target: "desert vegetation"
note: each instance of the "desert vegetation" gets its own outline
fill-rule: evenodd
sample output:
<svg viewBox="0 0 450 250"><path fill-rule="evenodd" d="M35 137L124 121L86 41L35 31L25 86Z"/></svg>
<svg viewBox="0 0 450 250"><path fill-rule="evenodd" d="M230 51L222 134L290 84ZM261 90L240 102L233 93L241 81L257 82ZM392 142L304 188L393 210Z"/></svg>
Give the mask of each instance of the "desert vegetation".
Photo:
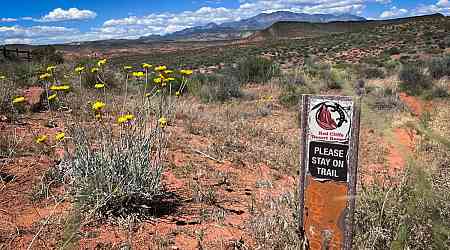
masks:
<svg viewBox="0 0 450 250"><path fill-rule="evenodd" d="M0 64L0 216L0 249L44 248L85 249L301 249L307 245L299 236L298 228L299 112L299 102L303 94L325 94L358 96L362 98L362 116L356 213L353 245L355 249L448 249L450 245L450 161L449 64L448 45L434 42L445 36L447 27L438 20L431 18L409 23L379 27L370 32L365 30L298 39L256 42L241 45L221 45L222 54L210 56L210 48L122 56L64 58L64 49L40 49L34 52L39 59L29 63L7 57Z"/></svg>

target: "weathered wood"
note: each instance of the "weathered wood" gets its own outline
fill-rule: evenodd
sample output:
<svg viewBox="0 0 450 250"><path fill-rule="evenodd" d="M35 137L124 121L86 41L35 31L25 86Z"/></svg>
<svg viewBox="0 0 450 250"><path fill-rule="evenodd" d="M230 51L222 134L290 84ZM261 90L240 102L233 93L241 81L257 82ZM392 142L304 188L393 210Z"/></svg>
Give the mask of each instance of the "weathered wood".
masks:
<svg viewBox="0 0 450 250"><path fill-rule="evenodd" d="M3 45L2 52L4 58L8 58L10 53L16 54L17 58L29 61L33 60L32 59L32 54L30 50L26 51L22 51L17 48L15 49L7 49L7 47ZM26 54L26 57L21 57L22 54Z"/></svg>

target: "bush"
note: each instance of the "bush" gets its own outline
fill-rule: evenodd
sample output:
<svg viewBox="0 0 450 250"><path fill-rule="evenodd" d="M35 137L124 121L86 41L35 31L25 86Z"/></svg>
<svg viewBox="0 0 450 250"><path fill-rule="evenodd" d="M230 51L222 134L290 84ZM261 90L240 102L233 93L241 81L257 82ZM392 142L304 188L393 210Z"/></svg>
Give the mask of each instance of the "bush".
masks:
<svg viewBox="0 0 450 250"><path fill-rule="evenodd" d="M12 101L14 96L13 89L11 85L8 80L0 80L0 114L4 115L9 119L13 118L14 112L14 107L12 103Z"/></svg>
<svg viewBox="0 0 450 250"><path fill-rule="evenodd" d="M272 77L278 75L280 71L278 66L272 61L268 59L262 57L252 56L254 57L249 57L239 62L238 67L238 76L241 83L246 83L250 82L255 83L265 83L272 79Z"/></svg>
<svg viewBox="0 0 450 250"><path fill-rule="evenodd" d="M199 75L189 80L187 84L188 88L188 92L200 97L203 102L224 102L233 98L238 98L242 96L239 83L237 79L229 75L214 74L212 75Z"/></svg>
<svg viewBox="0 0 450 250"><path fill-rule="evenodd" d="M117 216L142 210L144 215L146 210L140 206L152 201L156 197L161 194L161 177L163 168L161 156L165 147L166 139L163 132L159 127L149 126L146 115L138 116L133 125L125 125L120 128L120 134L115 134L113 128L100 123L94 130L79 124L75 125L69 130L73 152L58 166L72 185L75 201L86 208L93 209L101 215L112 215Z"/></svg>
<svg viewBox="0 0 450 250"><path fill-rule="evenodd" d="M383 70L381 68L367 65L363 64L358 69L358 74L360 78L370 79L377 78L381 78L381 79L385 78L385 74Z"/></svg>
<svg viewBox="0 0 450 250"><path fill-rule="evenodd" d="M370 108L375 110L387 112L387 111L394 112L399 112L408 110L407 106L406 106L395 92L390 88L378 88L373 89L367 97L367 102Z"/></svg>
<svg viewBox="0 0 450 250"><path fill-rule="evenodd" d="M389 48L384 51L385 54L390 55L397 55L401 53L400 49L397 47L391 47L393 48Z"/></svg>
<svg viewBox="0 0 450 250"><path fill-rule="evenodd" d="M388 60L386 61L385 61L383 66L386 70L388 74L393 74L397 72L399 67L401 65L399 61L395 60Z"/></svg>
<svg viewBox="0 0 450 250"><path fill-rule="evenodd" d="M343 71L339 71L334 69L329 68L321 72L320 73L320 79L325 82L325 87L328 89L341 89L343 84Z"/></svg>
<svg viewBox="0 0 450 250"><path fill-rule="evenodd" d="M430 62L428 66L430 74L433 79L439 79L443 77L448 76L450 77L450 55L447 55L447 56L439 58L433 58Z"/></svg>
<svg viewBox="0 0 450 250"><path fill-rule="evenodd" d="M388 187L384 185L375 185L361 188L357 201L354 232L357 232L354 241L355 248L362 249L448 249L450 245L450 219L449 186L435 185L441 181L445 181L445 175L427 172L429 168L420 168L412 164L404 175L403 181L396 186Z"/></svg>
<svg viewBox="0 0 450 250"><path fill-rule="evenodd" d="M399 78L401 82L399 88L411 95L417 95L421 94L424 89L430 89L432 85L431 79L425 74L420 66L414 65L408 64L410 65L404 65L399 73Z"/></svg>
<svg viewBox="0 0 450 250"><path fill-rule="evenodd" d="M303 69L305 73L306 74L312 77L318 77L323 74L322 73L322 72L331 70L331 65L327 64L320 63L316 57L306 57L305 60L304 67Z"/></svg>
<svg viewBox="0 0 450 250"><path fill-rule="evenodd" d="M427 100L431 100L435 98L446 98L450 96L446 85L436 85L438 86L433 86L433 88L429 90L424 91L423 97Z"/></svg>
<svg viewBox="0 0 450 250"><path fill-rule="evenodd" d="M55 47L51 46L44 46L36 48L32 52L32 56L33 60L39 63L41 63L45 65L50 64L60 64L64 63L64 59L62 53L57 51L56 51Z"/></svg>
<svg viewBox="0 0 450 250"><path fill-rule="evenodd" d="M293 74L286 74L281 77L280 80L281 93L279 99L282 104L286 106L293 106L298 104L302 95L305 94L312 94L315 92L312 88L308 86L305 79L303 75L297 72Z"/></svg>

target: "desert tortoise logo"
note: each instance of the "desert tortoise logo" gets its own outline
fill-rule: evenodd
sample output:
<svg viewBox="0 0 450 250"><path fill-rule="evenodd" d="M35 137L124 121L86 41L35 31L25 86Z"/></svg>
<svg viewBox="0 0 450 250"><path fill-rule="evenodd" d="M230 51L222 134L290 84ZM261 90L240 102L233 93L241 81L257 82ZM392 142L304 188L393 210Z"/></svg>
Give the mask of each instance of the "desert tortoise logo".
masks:
<svg viewBox="0 0 450 250"><path fill-rule="evenodd" d="M326 101L318 104L313 107L312 110L317 110L315 117L317 123L322 129L329 130L334 130L344 125L344 123L349 123L348 117L345 110L350 110L350 107L342 107L339 103Z"/></svg>

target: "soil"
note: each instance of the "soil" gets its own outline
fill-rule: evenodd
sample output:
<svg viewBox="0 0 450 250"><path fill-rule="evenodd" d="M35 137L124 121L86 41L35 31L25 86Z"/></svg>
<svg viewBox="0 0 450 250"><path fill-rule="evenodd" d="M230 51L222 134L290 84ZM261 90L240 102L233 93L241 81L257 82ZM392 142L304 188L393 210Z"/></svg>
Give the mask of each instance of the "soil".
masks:
<svg viewBox="0 0 450 250"><path fill-rule="evenodd" d="M81 225L75 237L80 239L75 243L78 249L104 249L119 248L127 245L137 249L231 249L238 242L249 247L254 246L254 239L247 226L252 216L250 209L254 201L261 202L268 197L275 197L294 189L297 182L296 173L289 174L285 171L280 171L263 161L256 164L246 161L214 160L192 150L203 151L212 139L203 136L191 134L185 130L184 121L178 121L169 128L172 132L172 142L169 157L170 166L163 175L163 182L167 191L175 192L182 204L171 214L140 222L119 225L97 221ZM59 158L55 153L61 150L55 149L48 154L36 151L29 156L21 156L0 163L0 171L15 176L15 180L0 183L0 249L24 249L28 247L35 236L32 249L40 249L55 248L64 243L64 235L70 231L65 223L75 209L69 200L51 199L38 200L33 199L42 176L49 168L54 167ZM416 136L405 128L393 129L394 143L387 143L387 175L394 176L405 168L408 154L413 151ZM280 135L288 136L297 135L297 126L285 122L296 119L296 111L276 106L271 116L258 118L252 124L270 126ZM15 129L22 132L22 138L33 138L31 131L54 133L63 128L46 128L42 122L49 113L32 114L33 120L18 128L5 123L1 124L2 129ZM425 103L402 93L402 98L415 114L420 115L424 109ZM198 194L195 190L200 189L204 192L211 187L215 193L215 202L197 202ZM63 197L65 186L51 187L51 193L56 197ZM361 167L375 172L383 170L381 164L361 165ZM258 95L263 95L268 90L249 87ZM205 112L214 112L215 106L204 106ZM368 130L362 130L366 137L375 137ZM25 146L34 148L32 139L28 139ZM375 178L363 178L363 182L372 182Z"/></svg>

